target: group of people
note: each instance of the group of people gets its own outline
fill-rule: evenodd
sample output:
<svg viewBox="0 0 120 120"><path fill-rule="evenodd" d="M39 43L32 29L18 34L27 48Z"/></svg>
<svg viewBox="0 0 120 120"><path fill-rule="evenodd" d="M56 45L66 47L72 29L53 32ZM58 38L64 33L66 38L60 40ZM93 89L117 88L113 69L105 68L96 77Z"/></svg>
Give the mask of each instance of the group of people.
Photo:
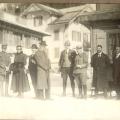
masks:
<svg viewBox="0 0 120 120"><path fill-rule="evenodd" d="M30 85L27 74L30 73L31 78L33 87L35 92L35 96L38 98L43 99L49 99L50 95L50 88L49 75L49 71L51 67L49 58L48 57L46 50L46 46L47 46L45 41L41 41L38 48L36 44L33 44L32 47L32 55L29 57L27 57L27 55L23 53L22 46L20 45L16 46L16 51L17 51L14 55L14 59L11 63L10 56L6 51L7 49L7 45L2 45L2 50L0 53L0 92L2 96L8 96L8 89L9 79L9 75L12 74L12 79L10 87L11 90L19 96L23 96L23 93L29 91L30 89Z"/></svg>
<svg viewBox="0 0 120 120"><path fill-rule="evenodd" d="M105 54L102 50L102 45L98 45L97 48L97 52L91 56L91 66L93 69L93 73L92 86L94 89L95 94L95 98L99 96L99 92L103 92L104 97L107 98L108 98L108 93L112 91L113 90L115 90L117 95L117 98L120 99L120 47L116 47L116 49L113 53L113 58L112 63L110 60L107 54ZM79 93L79 98L87 98L87 74L88 60L88 56L84 51L82 45L77 45L75 50L71 50L70 47L70 42L68 41L64 43L65 48L61 53L59 64L60 69L62 78L63 78L63 96L66 96L66 92L67 78L69 77L71 84L72 92L74 98L75 95L75 79L77 84Z"/></svg>
<svg viewBox="0 0 120 120"><path fill-rule="evenodd" d="M77 45L75 50L71 50L70 47L70 42L68 41L67 40L64 44L65 48L61 53L59 63L59 67L61 72L61 76L63 79L63 96L66 96L66 92L67 80L69 76L69 78L71 83L72 93L73 97L75 97L75 79L78 87L79 93L79 97L82 98L84 97L85 99L87 96L87 70L88 62L88 58L87 54L83 51L82 45Z"/></svg>
<svg viewBox="0 0 120 120"><path fill-rule="evenodd" d="M34 87L35 97L41 99L50 99L50 74L51 64L48 56L46 47L47 45L45 41L41 41L38 48L36 44L32 44L32 53L29 57L25 54L23 52L21 44L16 46L16 51L18 51L14 54L14 58L13 62L11 62L10 55L6 52L7 48L7 45L2 44L4 45L1 46L2 50L0 53L0 92L2 96L8 96L9 76L11 73L12 75L12 81L10 87L10 89L14 91L13 92L17 93L18 96L23 96L23 93L30 90L30 85L27 74L29 73L31 77L33 89ZM75 81L76 81L78 88L78 93L79 91L78 97L81 98L87 98L87 69L89 64L88 60L88 56L85 51L84 53L83 47L82 45L78 44L74 50L70 49L70 43L69 41L65 41L64 46L65 48L61 53L59 61L59 71L61 72L61 76L63 80L63 96L66 96L67 79L69 77L71 84L72 92L72 96L75 97ZM120 98L120 47L116 47L116 50L113 55L113 62L111 63L107 54L103 53L101 44L97 46L97 51L91 58L91 65L93 68L93 76L92 85L95 89L95 96L97 96L100 90L104 93L104 97L106 98L108 94L109 88L109 82L111 78L114 78L113 79L113 84L115 85L115 89L117 94L117 98ZM110 74L110 69L112 69L112 71Z"/></svg>

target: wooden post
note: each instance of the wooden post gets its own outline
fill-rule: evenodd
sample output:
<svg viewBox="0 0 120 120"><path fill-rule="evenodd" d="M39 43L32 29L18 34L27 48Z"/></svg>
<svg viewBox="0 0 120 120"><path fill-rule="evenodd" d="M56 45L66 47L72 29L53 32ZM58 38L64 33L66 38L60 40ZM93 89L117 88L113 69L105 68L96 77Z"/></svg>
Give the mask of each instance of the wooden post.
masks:
<svg viewBox="0 0 120 120"><path fill-rule="evenodd" d="M91 51L90 49L91 53L90 51L90 57L93 53L93 49L94 45L93 47L94 42L92 41L94 41L93 34L93 28L94 27L90 26L90 39Z"/></svg>

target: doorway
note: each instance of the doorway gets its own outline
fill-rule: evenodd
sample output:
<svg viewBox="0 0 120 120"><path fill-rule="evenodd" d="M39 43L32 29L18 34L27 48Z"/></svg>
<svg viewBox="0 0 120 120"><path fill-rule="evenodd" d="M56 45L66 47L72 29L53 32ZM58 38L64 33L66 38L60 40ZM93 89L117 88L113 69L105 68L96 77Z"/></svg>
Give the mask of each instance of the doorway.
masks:
<svg viewBox="0 0 120 120"><path fill-rule="evenodd" d="M114 53L115 53L115 50L116 46L120 46L120 33L107 33L107 39L108 47L107 45L108 49L108 55L111 61L112 61Z"/></svg>

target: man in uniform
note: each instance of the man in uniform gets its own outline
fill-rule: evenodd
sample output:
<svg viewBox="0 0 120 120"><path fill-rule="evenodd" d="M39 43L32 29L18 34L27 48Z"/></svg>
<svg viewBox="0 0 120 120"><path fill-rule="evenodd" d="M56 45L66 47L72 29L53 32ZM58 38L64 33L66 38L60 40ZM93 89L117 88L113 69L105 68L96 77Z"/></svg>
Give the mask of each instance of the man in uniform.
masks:
<svg viewBox="0 0 120 120"><path fill-rule="evenodd" d="M9 76L8 72L10 63L10 57L8 53L6 52L7 48L7 45L5 44L4 43L1 47L2 51L0 53L0 92L1 96L7 96L8 94L8 90Z"/></svg>
<svg viewBox="0 0 120 120"><path fill-rule="evenodd" d="M77 45L76 47L76 51L75 64L73 72L74 75L78 86L79 94L79 98L87 98L87 76L86 78L87 74L87 70L88 62L88 58L87 54L83 51L82 45Z"/></svg>
<svg viewBox="0 0 120 120"><path fill-rule="evenodd" d="M70 42L69 41L65 41L64 45L65 49L61 52L59 63L59 67L61 72L61 75L63 79L63 96L66 96L66 89L68 76L69 76L71 84L73 98L75 95L75 84L73 74L73 68L74 64L75 52L72 52L74 51L70 49Z"/></svg>

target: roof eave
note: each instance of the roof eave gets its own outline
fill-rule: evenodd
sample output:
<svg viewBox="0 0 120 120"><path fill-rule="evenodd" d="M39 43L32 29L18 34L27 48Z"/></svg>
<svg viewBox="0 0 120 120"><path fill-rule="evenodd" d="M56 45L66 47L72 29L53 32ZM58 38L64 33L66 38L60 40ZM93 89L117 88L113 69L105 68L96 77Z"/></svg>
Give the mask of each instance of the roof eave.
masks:
<svg viewBox="0 0 120 120"><path fill-rule="evenodd" d="M22 29L24 29L30 32L31 32L36 36L37 36L41 35L42 37L49 36L50 36L50 34L39 31L37 31L33 29L31 29L25 26L21 25L15 24L6 20L4 20L1 18L0 17L0 21L4 23L5 23L18 27Z"/></svg>

